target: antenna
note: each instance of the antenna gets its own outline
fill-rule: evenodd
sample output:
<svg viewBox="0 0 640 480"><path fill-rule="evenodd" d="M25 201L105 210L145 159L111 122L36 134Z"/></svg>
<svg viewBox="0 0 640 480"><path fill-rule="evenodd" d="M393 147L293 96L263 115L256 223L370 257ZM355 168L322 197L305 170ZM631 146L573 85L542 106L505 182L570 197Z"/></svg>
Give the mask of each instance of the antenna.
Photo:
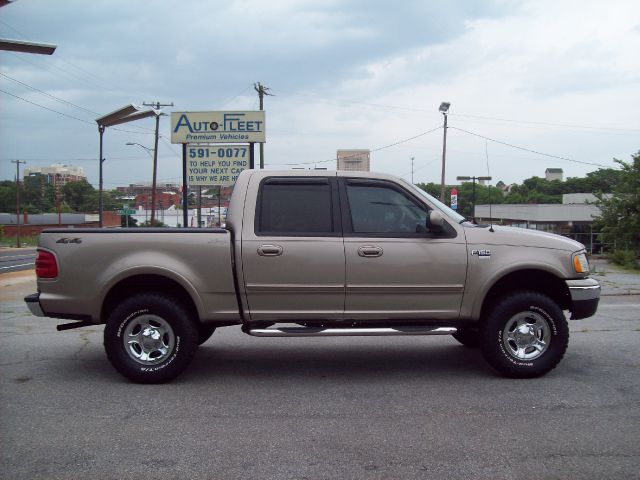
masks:
<svg viewBox="0 0 640 480"><path fill-rule="evenodd" d="M493 229L492 220L492 197L491 184L489 184L489 203L490 223L489 231L494 232L495 230ZM488 143L486 139L485 141L485 152L487 168L487 176L491 179L489 163L488 148Z"/></svg>

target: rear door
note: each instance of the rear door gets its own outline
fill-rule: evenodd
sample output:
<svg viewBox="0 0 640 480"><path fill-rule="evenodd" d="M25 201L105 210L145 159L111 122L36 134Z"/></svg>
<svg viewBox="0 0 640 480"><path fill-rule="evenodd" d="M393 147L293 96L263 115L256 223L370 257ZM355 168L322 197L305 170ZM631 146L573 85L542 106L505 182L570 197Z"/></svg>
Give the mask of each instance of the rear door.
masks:
<svg viewBox="0 0 640 480"><path fill-rule="evenodd" d="M427 220L430 207L398 184L385 180L353 178L340 178L342 204L346 206L343 218L345 241L346 273L346 291L345 320L388 319L458 319L464 288L467 258L464 234L448 223L444 232L437 233L430 231Z"/></svg>
<svg viewBox="0 0 640 480"><path fill-rule="evenodd" d="M251 181L260 181L258 196L254 211L253 225L244 224L242 243L242 266L246 294L251 320L287 320L291 321L320 320L339 320L343 318L345 295L345 257L338 203L339 199L336 177L275 177L257 178ZM250 220L249 216L245 216L245 221Z"/></svg>

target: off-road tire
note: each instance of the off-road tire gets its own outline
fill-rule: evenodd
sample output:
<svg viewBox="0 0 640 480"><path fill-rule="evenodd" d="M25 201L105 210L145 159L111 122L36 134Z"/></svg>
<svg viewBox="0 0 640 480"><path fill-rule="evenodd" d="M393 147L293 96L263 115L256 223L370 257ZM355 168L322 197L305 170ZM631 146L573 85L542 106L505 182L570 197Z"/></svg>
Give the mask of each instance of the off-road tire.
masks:
<svg viewBox="0 0 640 480"><path fill-rule="evenodd" d="M565 354L568 345L569 331L567 321L560 307L551 299L545 295L531 291L516 291L494 305L489 313L481 331L481 350L487 362L504 376L515 378L530 378L542 376L557 366Z"/></svg>
<svg viewBox="0 0 640 480"><path fill-rule="evenodd" d="M188 366L198 346L198 330L194 321L184 307L174 299L158 293L143 293L131 297L123 301L108 317L104 332L104 346L108 359L118 372L134 382L147 384L162 383L172 380Z"/></svg>

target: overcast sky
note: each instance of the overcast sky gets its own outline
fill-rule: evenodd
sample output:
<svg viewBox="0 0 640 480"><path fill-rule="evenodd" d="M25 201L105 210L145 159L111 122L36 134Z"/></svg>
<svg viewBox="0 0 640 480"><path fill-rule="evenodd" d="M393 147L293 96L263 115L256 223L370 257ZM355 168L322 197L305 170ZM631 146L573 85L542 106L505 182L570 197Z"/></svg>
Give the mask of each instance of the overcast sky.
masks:
<svg viewBox="0 0 640 480"><path fill-rule="evenodd" d="M91 183L98 185L98 132L94 119L126 104L156 101L175 104L164 111L217 110L256 110L259 106L253 82L262 82L275 96L265 98L267 141L265 152L266 168L326 167L334 170L336 149L371 148L372 169L411 178L411 157L415 157L415 182L439 182L443 129L392 145L442 126L441 101L450 101L446 180L454 184L456 175L487 175L487 152L493 181L518 182L535 175L543 177L547 167L561 167L567 177L583 176L601 166L614 166L613 157L626 160L640 148L640 4L637 0L583 1L414 1L174 0L66 0L20 0L0 9L0 37L58 44L52 57L0 51L0 179L14 179L14 159L26 160L28 168L59 162L83 167ZM105 188L151 180L152 162L141 148L124 144L135 141L152 148L154 119L108 129L105 135ZM158 180L181 181L180 145L170 145L169 116L161 120ZM509 147L505 143L565 159L553 158Z"/></svg>

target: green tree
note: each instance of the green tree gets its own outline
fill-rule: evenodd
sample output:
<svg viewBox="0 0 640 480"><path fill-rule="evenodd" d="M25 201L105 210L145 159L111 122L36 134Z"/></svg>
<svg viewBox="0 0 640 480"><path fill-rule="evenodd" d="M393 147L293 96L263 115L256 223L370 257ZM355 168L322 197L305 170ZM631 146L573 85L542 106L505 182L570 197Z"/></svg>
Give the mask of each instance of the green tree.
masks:
<svg viewBox="0 0 640 480"><path fill-rule="evenodd" d="M61 190L62 199L66 205L76 212L90 212L98 210L98 192L85 180L70 182L64 185ZM104 194L103 199L107 197Z"/></svg>
<svg viewBox="0 0 640 480"><path fill-rule="evenodd" d="M615 242L617 250L633 250L637 254L640 250L640 150L632 158L631 162L614 159L621 167L618 177L612 192L612 196L608 198L600 194L598 204L601 210L601 214L595 225L600 228L602 241L609 243Z"/></svg>
<svg viewBox="0 0 640 480"><path fill-rule="evenodd" d="M472 182L466 182L460 185L445 185L445 196L444 203L450 206L451 202L451 190L454 186L458 193L458 205L457 212L468 218L473 217L473 186ZM475 191L475 205L494 203L493 204L503 203L503 198L501 193L496 187L481 185L476 182ZM440 185L433 183L419 183L417 186L439 200L440 192Z"/></svg>
<svg viewBox="0 0 640 480"><path fill-rule="evenodd" d="M16 209L16 185L14 181L4 180L6 181L0 181L0 212L7 213L15 213Z"/></svg>

